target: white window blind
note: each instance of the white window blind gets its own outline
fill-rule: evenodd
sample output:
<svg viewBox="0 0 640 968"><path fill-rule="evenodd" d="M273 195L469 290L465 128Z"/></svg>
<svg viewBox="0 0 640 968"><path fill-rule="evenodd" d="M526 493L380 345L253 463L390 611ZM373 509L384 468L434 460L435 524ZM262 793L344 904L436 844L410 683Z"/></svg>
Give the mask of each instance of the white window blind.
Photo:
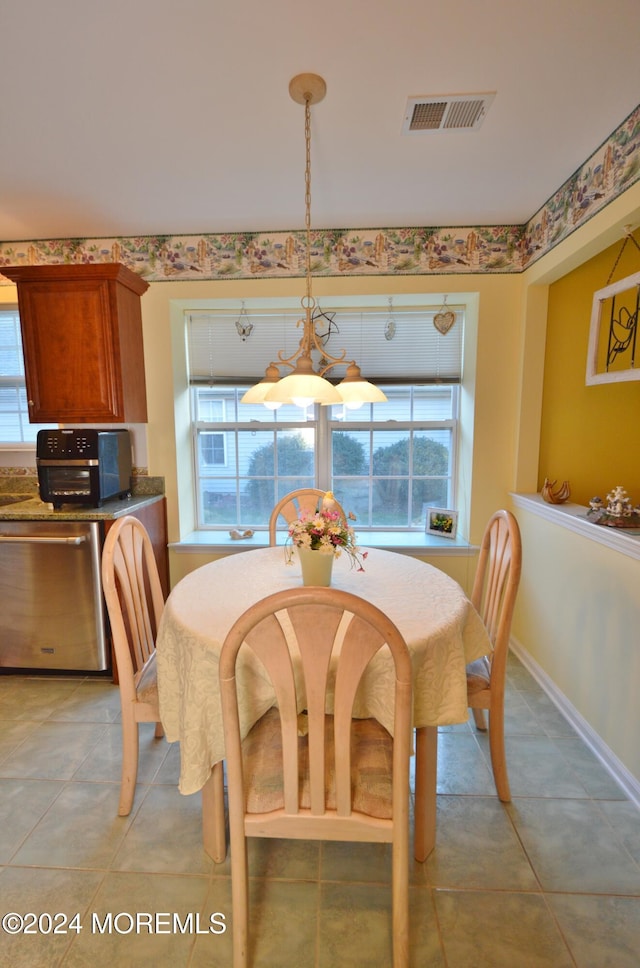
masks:
<svg viewBox="0 0 640 968"><path fill-rule="evenodd" d="M328 319L332 320L330 336L324 345L331 356L341 356L344 348L346 362L354 359L359 364L364 377L377 382L442 383L459 383L462 375L464 308L451 305L446 310L455 313L455 322L445 336L436 329L433 319L440 310L434 307L404 309L328 310L316 320L316 331L320 336L329 330ZM277 362L280 349L286 358L296 352L302 333L302 326L295 326L303 313L299 309L276 312L248 311L241 316L239 311L192 311L188 313L190 381L195 384L214 383L252 382L261 378L269 362ZM344 376L344 368L338 367L326 375L337 382ZM384 336L391 316L395 325L392 340ZM248 323L251 329L247 336Z"/></svg>
<svg viewBox="0 0 640 968"><path fill-rule="evenodd" d="M29 424L26 400L24 370L22 351L19 314L17 308L0 309L0 443L19 443L33 440L35 432Z"/></svg>
<svg viewBox="0 0 640 968"><path fill-rule="evenodd" d="M0 446L9 446L35 443L38 430L48 425L30 423L26 395L23 355L18 307L0 308Z"/></svg>

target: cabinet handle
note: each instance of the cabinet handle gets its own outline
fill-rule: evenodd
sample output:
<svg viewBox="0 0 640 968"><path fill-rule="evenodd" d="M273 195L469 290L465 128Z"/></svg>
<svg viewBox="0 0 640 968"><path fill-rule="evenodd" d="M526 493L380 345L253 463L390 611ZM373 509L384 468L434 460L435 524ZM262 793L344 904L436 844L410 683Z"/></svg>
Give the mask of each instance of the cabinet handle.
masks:
<svg viewBox="0 0 640 968"><path fill-rule="evenodd" d="M0 543L48 544L57 545L67 545L79 546L88 540L88 535L80 535L64 537L36 535L17 535L2 533L0 531Z"/></svg>

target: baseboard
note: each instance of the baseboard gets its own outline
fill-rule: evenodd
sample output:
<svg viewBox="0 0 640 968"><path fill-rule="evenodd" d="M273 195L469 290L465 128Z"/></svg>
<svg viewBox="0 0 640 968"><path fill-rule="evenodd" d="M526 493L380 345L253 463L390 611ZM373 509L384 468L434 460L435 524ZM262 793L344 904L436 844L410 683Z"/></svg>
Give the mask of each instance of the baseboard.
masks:
<svg viewBox="0 0 640 968"><path fill-rule="evenodd" d="M510 645L512 651L538 683L563 716L570 724L631 801L640 808L640 782L623 764L550 678L531 655L513 636Z"/></svg>

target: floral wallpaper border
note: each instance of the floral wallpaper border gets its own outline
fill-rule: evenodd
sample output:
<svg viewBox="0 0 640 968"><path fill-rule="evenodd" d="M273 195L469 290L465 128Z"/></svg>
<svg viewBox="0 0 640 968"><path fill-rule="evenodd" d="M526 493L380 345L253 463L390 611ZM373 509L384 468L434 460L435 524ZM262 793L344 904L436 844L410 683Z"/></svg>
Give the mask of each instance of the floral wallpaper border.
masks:
<svg viewBox="0 0 640 968"><path fill-rule="evenodd" d="M524 226L513 226L370 229L337 229L312 231L312 271L315 276L376 275L434 275L516 273L523 271L640 179L640 104L618 128L560 188ZM288 277L305 275L305 231L286 232L263 232L92 239L72 239L0 243L0 275L2 266L104 262L121 262L150 282ZM10 284L1 275L0 284Z"/></svg>

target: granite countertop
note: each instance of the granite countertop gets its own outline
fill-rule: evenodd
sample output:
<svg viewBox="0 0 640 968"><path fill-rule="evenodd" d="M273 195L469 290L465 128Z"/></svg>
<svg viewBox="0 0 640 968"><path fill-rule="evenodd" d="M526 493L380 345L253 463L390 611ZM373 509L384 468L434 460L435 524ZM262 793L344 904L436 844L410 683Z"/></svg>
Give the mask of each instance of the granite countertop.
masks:
<svg viewBox="0 0 640 968"><path fill-rule="evenodd" d="M64 504L60 510L54 510L52 505L42 502L37 494L13 493L0 490L0 521L17 521L22 520L55 521L110 520L138 510L162 499L163 494L145 494L123 499L108 500L99 508L84 505Z"/></svg>

